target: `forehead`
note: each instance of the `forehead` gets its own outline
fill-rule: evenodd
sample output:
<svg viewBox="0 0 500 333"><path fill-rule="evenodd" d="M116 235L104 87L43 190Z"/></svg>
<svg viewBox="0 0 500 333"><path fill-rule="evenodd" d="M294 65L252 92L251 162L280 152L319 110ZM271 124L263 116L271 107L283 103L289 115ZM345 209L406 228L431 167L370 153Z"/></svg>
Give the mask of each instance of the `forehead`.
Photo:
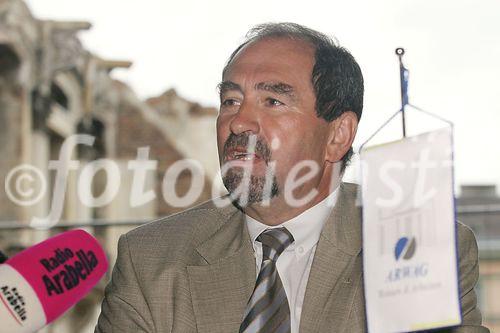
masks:
<svg viewBox="0 0 500 333"><path fill-rule="evenodd" d="M275 80L281 80L286 79L294 81L303 81L310 82L315 59L314 58L314 48L308 43L304 41L287 38L268 38L261 40L255 41L243 47L233 59L224 76L224 80L230 79L233 80L241 79L246 80L250 79Z"/></svg>

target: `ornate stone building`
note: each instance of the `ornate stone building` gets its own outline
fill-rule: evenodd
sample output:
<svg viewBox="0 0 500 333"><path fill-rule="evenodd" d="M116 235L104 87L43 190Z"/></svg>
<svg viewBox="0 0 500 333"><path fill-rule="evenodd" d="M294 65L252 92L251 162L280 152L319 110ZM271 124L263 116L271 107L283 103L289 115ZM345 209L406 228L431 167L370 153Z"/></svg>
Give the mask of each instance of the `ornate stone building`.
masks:
<svg viewBox="0 0 500 333"><path fill-rule="evenodd" d="M165 180L167 172L176 162L188 158L201 161L203 182L194 190L198 194L189 206L208 200L211 195L211 181L217 170L215 143L215 109L201 107L180 97L172 90L157 98L142 102L126 84L113 79L109 74L116 68L129 68L132 64L127 61L102 58L85 50L77 36L78 31L92 28L88 22L66 22L36 19L22 0L0 0L0 157L0 176L4 187L10 189L0 191L0 250L11 255L39 241L73 227L83 227L97 237L106 249L112 266L119 235L140 224L159 216L168 215L187 208L170 202L163 194L163 186L174 190L179 197L189 191L195 176L192 172L182 171ZM90 295L43 332L92 332L98 314L104 286L108 277ZM34 174L17 182L18 193L12 193L8 179L16 167L27 164L36 167L46 184ZM135 180L130 161L147 169L139 183L143 192L151 192L149 199L134 203L131 197ZM86 134L93 138L93 144L77 144L75 134ZM44 218L52 227L33 229L35 218ZM59 159L67 170L66 174L59 174L50 164ZM82 200L81 187L90 189L89 201ZM27 205L28 196L41 192L40 197ZM64 145L75 147L60 158ZM119 182L110 185L110 181L118 173L120 177ZM62 193L57 193L57 182L64 183ZM100 198L104 204L93 205ZM58 206L62 214L54 214Z"/></svg>

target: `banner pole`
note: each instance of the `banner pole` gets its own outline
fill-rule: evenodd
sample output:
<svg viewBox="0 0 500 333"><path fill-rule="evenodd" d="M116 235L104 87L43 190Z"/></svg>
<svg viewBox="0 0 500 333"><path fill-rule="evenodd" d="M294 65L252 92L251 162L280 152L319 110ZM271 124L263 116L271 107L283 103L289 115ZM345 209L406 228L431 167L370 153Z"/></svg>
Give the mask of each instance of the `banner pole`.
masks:
<svg viewBox="0 0 500 333"><path fill-rule="evenodd" d="M405 107L408 103L408 97L407 93L408 85L408 70L403 66L402 58L405 53L405 49L400 47L395 50L396 55L398 56L400 69L400 78L401 100L402 125L403 138L407 137L406 136L406 126L405 111Z"/></svg>

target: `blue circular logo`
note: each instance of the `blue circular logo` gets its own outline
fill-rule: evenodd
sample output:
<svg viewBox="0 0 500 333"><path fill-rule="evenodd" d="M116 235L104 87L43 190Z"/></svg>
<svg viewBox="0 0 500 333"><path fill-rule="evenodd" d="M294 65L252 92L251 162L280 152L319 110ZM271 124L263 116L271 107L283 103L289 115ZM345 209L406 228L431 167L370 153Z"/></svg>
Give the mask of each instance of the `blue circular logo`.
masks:
<svg viewBox="0 0 500 333"><path fill-rule="evenodd" d="M396 260L400 260L401 258L405 260L409 260L410 259L414 256L416 248L416 241L414 237L409 238L407 237L401 237L397 242L395 248L395 256Z"/></svg>

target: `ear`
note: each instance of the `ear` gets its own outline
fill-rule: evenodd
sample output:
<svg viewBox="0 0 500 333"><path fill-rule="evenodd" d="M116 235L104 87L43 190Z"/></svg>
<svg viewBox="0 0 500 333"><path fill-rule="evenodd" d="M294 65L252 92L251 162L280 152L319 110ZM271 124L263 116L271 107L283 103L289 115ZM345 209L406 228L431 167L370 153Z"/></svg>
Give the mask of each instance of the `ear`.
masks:
<svg viewBox="0 0 500 333"><path fill-rule="evenodd" d="M328 142L326 149L326 161L333 163L339 162L351 147L356 134L358 123L357 117L355 113L351 111L348 111L341 114L338 118L331 122L331 127Z"/></svg>

